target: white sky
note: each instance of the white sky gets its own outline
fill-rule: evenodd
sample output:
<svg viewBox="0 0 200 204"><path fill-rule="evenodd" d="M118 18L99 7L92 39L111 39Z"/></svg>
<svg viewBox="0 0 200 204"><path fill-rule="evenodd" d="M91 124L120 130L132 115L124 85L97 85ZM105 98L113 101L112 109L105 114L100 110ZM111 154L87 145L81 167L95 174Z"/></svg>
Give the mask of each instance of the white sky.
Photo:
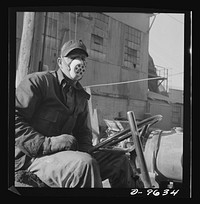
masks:
<svg viewBox="0 0 200 204"><path fill-rule="evenodd" d="M180 89L183 90L184 84L184 46L184 14L178 13L159 13L156 18L151 28L149 36L149 52L154 61L154 64L160 66L168 68L169 77L168 78L168 83L170 88ZM154 17L150 17L150 24L151 25Z"/></svg>

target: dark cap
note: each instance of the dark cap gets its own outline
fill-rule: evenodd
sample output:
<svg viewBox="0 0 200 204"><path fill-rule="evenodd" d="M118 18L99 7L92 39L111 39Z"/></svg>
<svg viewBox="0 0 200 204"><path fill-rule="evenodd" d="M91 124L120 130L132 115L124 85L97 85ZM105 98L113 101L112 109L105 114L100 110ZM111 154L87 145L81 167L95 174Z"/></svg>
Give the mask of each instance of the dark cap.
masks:
<svg viewBox="0 0 200 204"><path fill-rule="evenodd" d="M86 48L86 47L82 41L83 40L71 40L63 44L63 45L61 49L61 57L65 57L72 51L76 49L83 51L86 55L88 58L88 54Z"/></svg>

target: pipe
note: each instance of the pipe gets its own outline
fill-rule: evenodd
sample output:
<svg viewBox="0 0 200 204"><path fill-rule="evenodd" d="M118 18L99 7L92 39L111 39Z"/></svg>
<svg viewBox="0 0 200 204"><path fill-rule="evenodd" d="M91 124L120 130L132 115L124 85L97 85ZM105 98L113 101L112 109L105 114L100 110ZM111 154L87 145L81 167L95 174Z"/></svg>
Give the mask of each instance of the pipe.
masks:
<svg viewBox="0 0 200 204"><path fill-rule="evenodd" d="M71 40L71 16L69 11L69 40Z"/></svg>
<svg viewBox="0 0 200 204"><path fill-rule="evenodd" d="M145 188L151 188L152 186L148 171L146 163L143 152L142 147L139 136L138 132L137 125L133 111L128 111L127 114L130 125L132 135L135 146L136 153L138 160L142 176Z"/></svg>
<svg viewBox="0 0 200 204"><path fill-rule="evenodd" d="M47 24L48 16L48 12L46 12L44 26L44 31L43 42L42 51L42 55L41 60L39 64L39 70L37 71L42 71L43 67L44 59L44 55L46 40L46 36Z"/></svg>
<svg viewBox="0 0 200 204"><path fill-rule="evenodd" d="M77 11L76 13L75 26L75 41L77 37L77 18L78 20Z"/></svg>
<svg viewBox="0 0 200 204"><path fill-rule="evenodd" d="M155 21L156 17L158 14L154 14L154 18L148 30L147 31L148 34L150 30L153 25L154 21Z"/></svg>

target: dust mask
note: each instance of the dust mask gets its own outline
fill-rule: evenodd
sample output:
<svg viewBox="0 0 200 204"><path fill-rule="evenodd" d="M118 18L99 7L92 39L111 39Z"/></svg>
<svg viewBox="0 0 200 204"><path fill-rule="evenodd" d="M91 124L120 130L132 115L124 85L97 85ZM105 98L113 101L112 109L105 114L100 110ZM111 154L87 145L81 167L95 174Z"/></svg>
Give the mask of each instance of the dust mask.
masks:
<svg viewBox="0 0 200 204"><path fill-rule="evenodd" d="M76 59L72 60L72 61L69 66L70 68L70 72L69 70L70 75L72 78L73 79L80 79L82 78L84 73L86 69L86 63L80 59Z"/></svg>

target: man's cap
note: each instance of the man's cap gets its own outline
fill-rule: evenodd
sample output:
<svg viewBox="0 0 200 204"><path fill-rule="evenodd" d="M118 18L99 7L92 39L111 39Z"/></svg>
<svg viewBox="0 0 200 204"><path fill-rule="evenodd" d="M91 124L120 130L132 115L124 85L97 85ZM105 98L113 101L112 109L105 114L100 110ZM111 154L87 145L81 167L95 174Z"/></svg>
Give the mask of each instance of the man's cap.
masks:
<svg viewBox="0 0 200 204"><path fill-rule="evenodd" d="M76 49L84 52L88 58L88 55L86 47L82 41L83 40L71 40L63 44L62 48L61 49L61 57L65 57L72 51L76 50Z"/></svg>

